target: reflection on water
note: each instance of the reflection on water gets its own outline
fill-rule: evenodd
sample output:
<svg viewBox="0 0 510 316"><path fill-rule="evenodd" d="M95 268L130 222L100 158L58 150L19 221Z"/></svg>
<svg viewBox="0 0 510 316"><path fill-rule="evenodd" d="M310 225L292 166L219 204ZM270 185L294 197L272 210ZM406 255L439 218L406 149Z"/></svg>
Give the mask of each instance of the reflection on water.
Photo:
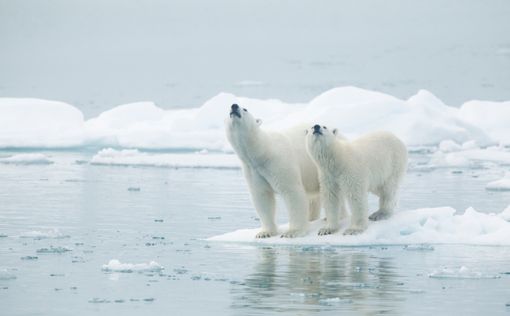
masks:
<svg viewBox="0 0 510 316"><path fill-rule="evenodd" d="M232 308L246 312L276 309L281 312L309 311L346 310L361 312L394 312L398 311L400 301L404 299L402 288L403 284L396 281L399 277L398 272L393 262L394 258L381 256L375 256L361 250L326 247L294 247L284 248L260 247L253 250L257 252L257 260L252 270L246 277L242 285L231 289L233 299Z"/></svg>

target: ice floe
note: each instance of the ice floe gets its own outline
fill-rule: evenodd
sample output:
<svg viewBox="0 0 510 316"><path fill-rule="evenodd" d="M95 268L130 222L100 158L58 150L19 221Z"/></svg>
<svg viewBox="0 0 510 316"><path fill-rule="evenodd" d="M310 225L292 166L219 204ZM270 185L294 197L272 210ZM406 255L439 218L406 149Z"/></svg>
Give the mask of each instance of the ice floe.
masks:
<svg viewBox="0 0 510 316"><path fill-rule="evenodd" d="M488 190L495 191L510 191L510 172L507 172L504 177L498 180L490 182L486 185L486 189Z"/></svg>
<svg viewBox="0 0 510 316"><path fill-rule="evenodd" d="M452 207L441 207L437 208L427 208L397 212L388 220L376 222L370 222L366 231L359 235L353 236L343 236L342 231L347 227L344 222L341 230L336 234L318 237L317 232L324 224L323 220L312 222L307 236L290 239L277 236L265 239L258 239L254 238L259 229L242 229L209 238L207 241L267 244L300 245L328 245L351 246L388 245L408 245L457 244L510 246L510 223L501 215L483 213L469 208L460 215ZM287 225L279 226L279 231L283 232Z"/></svg>
<svg viewBox="0 0 510 316"><path fill-rule="evenodd" d="M485 148L480 148L473 142L467 142L461 145L450 140L441 142L437 151L432 154L429 164L431 167L440 168L447 167L468 168L479 167L486 163L491 163L501 165L510 165L510 149L502 146L492 146Z"/></svg>
<svg viewBox="0 0 510 316"><path fill-rule="evenodd" d="M80 110L66 103L35 99L0 98L0 148L32 148L37 147L54 148L83 146L150 149L206 148L212 150L230 150L224 134L223 122L230 105L236 102L264 120L264 128L281 129L304 122L325 124L338 127L348 138L373 130L388 130L394 132L410 146L437 145L443 140L450 139L457 143L475 141L480 145L510 143L508 122L510 118L509 102L468 101L459 108L446 105L431 93L422 89L405 101L383 93L352 87L339 87L324 92L308 102L298 103L288 103L274 99L264 100L240 97L227 93L221 93L194 108L184 109L163 109L151 102L142 102L120 105L102 113L93 119L85 120Z"/></svg>
<svg viewBox="0 0 510 316"><path fill-rule="evenodd" d="M42 230L37 230L25 232L20 234L19 238L45 239L57 239L68 238L71 236L63 234L60 230L53 228L54 229Z"/></svg>
<svg viewBox="0 0 510 316"><path fill-rule="evenodd" d="M429 274L429 278L444 279L495 279L500 278L501 275L484 273L479 271L475 271L466 267L467 266L462 266L459 268L448 268L446 267L439 270L436 270Z"/></svg>
<svg viewBox="0 0 510 316"><path fill-rule="evenodd" d="M47 156L43 154L39 153L28 153L24 154L19 154L13 155L6 157L0 157L0 163L7 164L31 165L40 165L53 164L54 162Z"/></svg>
<svg viewBox="0 0 510 316"><path fill-rule="evenodd" d="M103 265L102 268L103 271L112 272L121 272L125 273L140 272L159 272L165 268L155 261L151 261L147 263L140 263L136 264L128 263L122 263L116 259L111 259L108 263Z"/></svg>
<svg viewBox="0 0 510 316"><path fill-rule="evenodd" d="M236 155L230 154L211 154L203 153L181 154L169 154L171 153L160 154L148 153L133 149L116 150L110 148L99 151L92 159L90 163L96 165L109 165L132 166L147 166L177 168L206 168L229 169L235 169L240 168L240 162Z"/></svg>

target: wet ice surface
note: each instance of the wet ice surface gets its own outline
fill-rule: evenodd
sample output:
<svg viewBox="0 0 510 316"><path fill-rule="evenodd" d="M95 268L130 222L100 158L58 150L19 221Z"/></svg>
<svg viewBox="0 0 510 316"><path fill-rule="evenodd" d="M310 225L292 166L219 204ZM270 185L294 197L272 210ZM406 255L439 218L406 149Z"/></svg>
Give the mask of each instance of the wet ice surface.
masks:
<svg viewBox="0 0 510 316"><path fill-rule="evenodd" d="M125 314L170 314L180 311L197 315L250 315L279 313L285 315L307 314L336 315L340 312L371 314L450 314L508 314L510 299L510 247L424 244L354 247L257 245L208 242L203 239L243 228L256 228L258 224L241 171L237 169L183 169L92 165L88 163L96 152L59 152L43 152L52 158L53 164L41 165L0 164L0 303L4 315L45 314L58 315ZM499 213L510 204L510 192L485 190L486 184L504 176L506 166L493 166L488 169L453 169L449 168L413 170L407 176L399 208L403 210L430 207L450 206L457 210L464 210L471 206L479 211ZM286 214L279 203L278 221L285 224ZM411 161L416 164L424 159L422 154L414 154Z"/></svg>

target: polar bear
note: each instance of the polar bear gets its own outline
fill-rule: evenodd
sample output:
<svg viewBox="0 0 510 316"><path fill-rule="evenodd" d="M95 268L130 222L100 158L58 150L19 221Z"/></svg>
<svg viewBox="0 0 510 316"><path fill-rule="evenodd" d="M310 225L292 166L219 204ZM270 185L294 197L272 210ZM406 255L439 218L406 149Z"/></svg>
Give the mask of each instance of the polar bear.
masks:
<svg viewBox="0 0 510 316"><path fill-rule="evenodd" d="M282 132L269 132L260 128L261 120L254 118L246 109L234 104L230 107L229 116L225 122L227 138L242 162L243 170L255 208L261 221L261 231L254 237L259 238L266 238L277 234L277 227L275 221L275 194L281 195L288 211L289 219L289 228L281 237L295 237L306 233L309 220L316 220L320 214L320 193L317 167L307 153L305 145L305 126L296 127Z"/></svg>
<svg viewBox="0 0 510 316"><path fill-rule="evenodd" d="M321 190L321 198L326 214L326 226L319 230L319 235L325 235L335 233L339 228L340 220L347 216L345 202L348 202L351 212L351 226L343 233L347 235L358 234L365 230L369 219L375 221L388 218L391 214L396 205L396 197L399 186L406 172L407 166L407 148L396 136L388 132L375 132L364 135L353 141L349 141L338 135L337 129L331 130L325 126L315 125L307 131L306 142L307 150L319 169L319 175ZM368 218L368 191L379 197L379 209Z"/></svg>

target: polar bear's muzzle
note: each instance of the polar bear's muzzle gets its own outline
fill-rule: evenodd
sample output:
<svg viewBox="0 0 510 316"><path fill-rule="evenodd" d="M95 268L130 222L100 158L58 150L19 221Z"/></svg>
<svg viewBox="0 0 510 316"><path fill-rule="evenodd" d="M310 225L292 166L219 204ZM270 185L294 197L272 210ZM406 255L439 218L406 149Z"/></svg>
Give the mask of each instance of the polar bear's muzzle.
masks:
<svg viewBox="0 0 510 316"><path fill-rule="evenodd" d="M233 104L231 107L230 116L231 118L235 116L238 116L236 117L241 118L240 109L240 108L237 104Z"/></svg>
<svg viewBox="0 0 510 316"><path fill-rule="evenodd" d="M313 128L313 135L322 135L322 131L320 126L319 125L315 125Z"/></svg>

